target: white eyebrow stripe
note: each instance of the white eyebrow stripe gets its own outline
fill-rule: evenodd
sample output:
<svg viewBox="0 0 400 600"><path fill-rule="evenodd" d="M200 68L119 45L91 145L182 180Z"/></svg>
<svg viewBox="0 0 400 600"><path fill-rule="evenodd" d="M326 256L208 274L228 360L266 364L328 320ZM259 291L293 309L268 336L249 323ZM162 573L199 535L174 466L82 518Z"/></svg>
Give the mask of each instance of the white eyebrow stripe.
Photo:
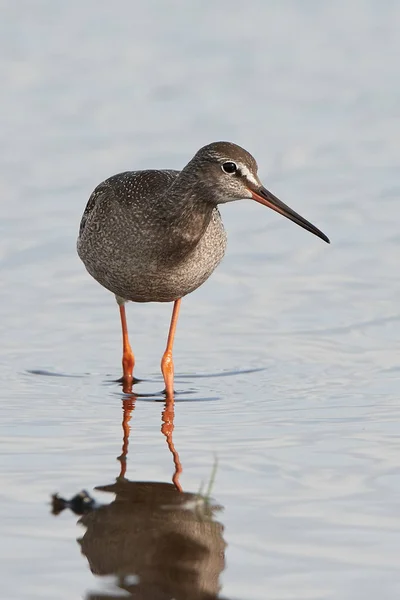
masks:
<svg viewBox="0 0 400 600"><path fill-rule="evenodd" d="M255 185L259 185L259 183L257 180L248 168L247 166L242 163L237 163L239 169L243 176Z"/></svg>

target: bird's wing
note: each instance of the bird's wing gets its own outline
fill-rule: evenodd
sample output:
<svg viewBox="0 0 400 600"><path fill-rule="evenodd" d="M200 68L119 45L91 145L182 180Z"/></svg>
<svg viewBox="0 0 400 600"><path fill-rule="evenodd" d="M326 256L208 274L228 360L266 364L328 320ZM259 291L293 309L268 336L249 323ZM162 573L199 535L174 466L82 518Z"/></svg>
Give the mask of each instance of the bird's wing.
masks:
<svg viewBox="0 0 400 600"><path fill-rule="evenodd" d="M113 189L105 182L100 183L92 193L88 201L81 219L79 232L79 236L81 236L84 230L86 224L90 216L96 207L103 199L108 198L113 194Z"/></svg>
<svg viewBox="0 0 400 600"><path fill-rule="evenodd" d="M92 213L96 210L106 210L106 207L101 205L103 201L112 201L116 202L121 206L130 207L135 206L142 206L155 200L161 196L178 175L180 171L168 170L149 170L147 171L129 171L117 174L109 178L97 186L91 195L88 201L81 220L79 234L81 236Z"/></svg>

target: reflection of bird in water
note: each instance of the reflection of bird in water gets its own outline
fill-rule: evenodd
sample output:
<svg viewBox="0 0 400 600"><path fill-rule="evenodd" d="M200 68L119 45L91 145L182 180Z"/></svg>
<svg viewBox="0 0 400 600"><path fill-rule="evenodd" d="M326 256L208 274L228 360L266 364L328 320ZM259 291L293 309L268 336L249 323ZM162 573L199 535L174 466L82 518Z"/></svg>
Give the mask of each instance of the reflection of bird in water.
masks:
<svg viewBox="0 0 400 600"><path fill-rule="evenodd" d="M66 502L56 494L53 498L53 513L57 514L67 507L77 514L83 515L79 521L87 530L79 541L82 552L87 558L91 571L96 575L114 575L119 588L129 593L128 597L143 600L218 600L220 587L219 578L225 564L224 554L226 545L223 536L223 527L214 517L220 508L203 495L180 491L179 475L182 469L172 440L173 426L173 402L167 402L162 415L162 430L174 460L173 484L158 482L134 482L126 479L126 468L130 430L129 421L135 406L134 398L123 400L123 437L122 452L119 458L121 469L115 484L97 487L100 491L115 493L115 500L108 505L98 505L85 491ZM87 595L87 600L116 600L120 595L96 593Z"/></svg>
<svg viewBox="0 0 400 600"><path fill-rule="evenodd" d="M173 394L173 369L172 350L181 298L195 290L207 280L224 256L227 238L217 206L239 199L252 199L274 210L327 242L329 238L263 187L257 173L258 168L255 159L243 148L229 142L216 142L201 148L182 171L162 170L133 171L114 175L96 187L87 204L81 220L77 250L89 273L102 285L115 294L120 310L123 339L123 378L125 386L132 387L134 358L129 341L124 305L127 301L144 302L175 302L167 344L161 363L167 396Z"/></svg>
<svg viewBox="0 0 400 600"><path fill-rule="evenodd" d="M210 600L218 598L220 587L219 578L225 564L224 553L226 545L223 538L223 526L213 518L217 508L200 495L178 492L172 484L152 482L133 482L121 480L112 485L96 488L117 494L114 502L87 513L78 521L87 528L80 542L82 552L88 560L92 573L96 575L115 575L118 587L129 592L129 597L145 600ZM99 597L91 594L92 600Z"/></svg>

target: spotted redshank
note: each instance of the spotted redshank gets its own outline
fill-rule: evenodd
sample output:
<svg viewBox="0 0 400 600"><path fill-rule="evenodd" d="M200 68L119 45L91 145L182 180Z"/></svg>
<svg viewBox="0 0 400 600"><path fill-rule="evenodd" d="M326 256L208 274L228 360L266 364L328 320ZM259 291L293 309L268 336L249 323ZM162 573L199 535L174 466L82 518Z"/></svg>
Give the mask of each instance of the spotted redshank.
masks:
<svg viewBox="0 0 400 600"><path fill-rule="evenodd" d="M242 148L230 142L215 142L201 148L182 170L149 170L124 172L113 176L98 185L91 195L82 217L77 246L78 253L89 273L103 286L114 293L120 310L123 345L123 381L126 388L131 389L133 378L134 357L129 341L125 310L125 302L174 302L167 344L161 363L167 396L172 396L174 371L172 351L181 298L198 288L207 280L225 255L226 236L217 205L240 199L252 199L276 211L328 243L327 236L281 201L263 186L257 174L258 166L252 155Z"/></svg>

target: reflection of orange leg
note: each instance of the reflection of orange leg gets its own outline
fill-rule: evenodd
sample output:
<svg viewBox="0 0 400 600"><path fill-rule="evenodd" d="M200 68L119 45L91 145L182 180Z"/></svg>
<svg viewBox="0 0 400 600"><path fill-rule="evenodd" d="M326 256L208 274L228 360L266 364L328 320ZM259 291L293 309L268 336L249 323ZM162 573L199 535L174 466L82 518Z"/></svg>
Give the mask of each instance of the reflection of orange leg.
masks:
<svg viewBox="0 0 400 600"><path fill-rule="evenodd" d="M129 341L126 317L125 308L124 304L119 304L120 313L122 330L123 346L123 356L122 360L123 372L123 382L124 386L123 391L127 393L130 393L132 389L133 377L133 369L135 362L134 357Z"/></svg>
<svg viewBox="0 0 400 600"><path fill-rule="evenodd" d="M168 397L166 403L164 410L162 414L162 419L163 423L161 429L162 432L165 436L169 449L172 454L175 467L174 476L173 474L172 480L177 490L181 492L182 488L179 479L180 475L182 472L182 467L180 462L179 455L174 446L172 437L174 426L174 402L173 397Z"/></svg>
<svg viewBox="0 0 400 600"><path fill-rule="evenodd" d="M161 361L161 369L163 374L165 385L166 397L173 396L174 372L174 367L172 353L174 339L180 307L181 299L177 299L174 303L173 311L168 335L167 346Z"/></svg>
<svg viewBox="0 0 400 600"><path fill-rule="evenodd" d="M121 468L119 478L125 478L127 463L127 458L129 442L130 429L129 422L131 418L131 413L135 408L135 404L136 398L132 397L128 399L122 401L123 407L123 419L122 423L123 433L123 443L121 455L118 458L121 464Z"/></svg>

